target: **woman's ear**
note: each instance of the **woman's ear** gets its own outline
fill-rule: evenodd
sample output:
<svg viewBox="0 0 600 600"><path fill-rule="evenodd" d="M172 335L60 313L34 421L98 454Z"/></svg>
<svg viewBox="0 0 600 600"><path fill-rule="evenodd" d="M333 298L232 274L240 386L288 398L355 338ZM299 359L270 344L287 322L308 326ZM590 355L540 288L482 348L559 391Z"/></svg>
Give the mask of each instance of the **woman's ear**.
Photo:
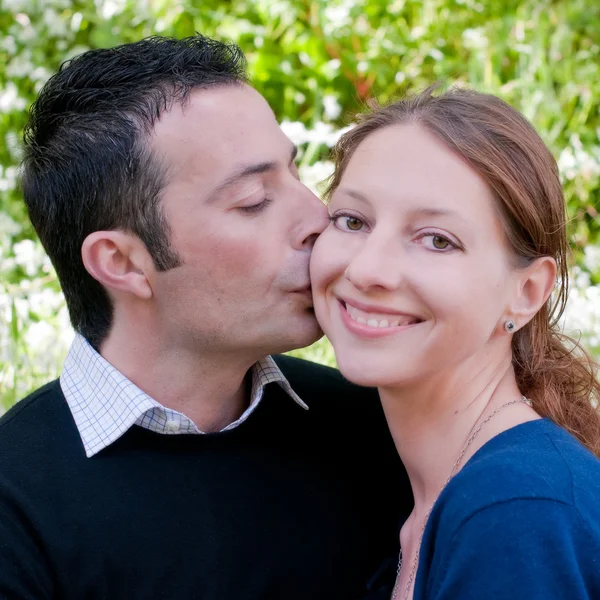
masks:
<svg viewBox="0 0 600 600"><path fill-rule="evenodd" d="M517 328L521 328L529 322L544 305L548 299L556 283L557 269L556 261L551 257L540 257L535 260L526 268L517 272L517 294L508 310L510 319L516 323Z"/></svg>
<svg viewBox="0 0 600 600"><path fill-rule="evenodd" d="M109 294L120 293L131 294L141 299L148 299L152 297L152 289L149 282L151 275L148 269L153 269L153 264L148 252L141 240L132 234L117 230L112 231L97 231L87 236L82 245L81 254L83 263L89 274L106 288Z"/></svg>

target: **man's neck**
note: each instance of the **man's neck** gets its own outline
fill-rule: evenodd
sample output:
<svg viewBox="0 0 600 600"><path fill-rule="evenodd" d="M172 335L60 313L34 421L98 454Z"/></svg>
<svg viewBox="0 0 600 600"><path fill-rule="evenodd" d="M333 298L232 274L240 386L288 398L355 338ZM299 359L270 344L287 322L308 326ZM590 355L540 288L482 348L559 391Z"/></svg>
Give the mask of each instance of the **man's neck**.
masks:
<svg viewBox="0 0 600 600"><path fill-rule="evenodd" d="M101 347L100 352L103 357L138 387L163 406L181 412L195 423L199 430L206 432L220 431L240 417L249 404L250 394L247 376L254 360L250 358L216 353L193 353L183 348L164 348L157 339L141 339L112 331Z"/></svg>

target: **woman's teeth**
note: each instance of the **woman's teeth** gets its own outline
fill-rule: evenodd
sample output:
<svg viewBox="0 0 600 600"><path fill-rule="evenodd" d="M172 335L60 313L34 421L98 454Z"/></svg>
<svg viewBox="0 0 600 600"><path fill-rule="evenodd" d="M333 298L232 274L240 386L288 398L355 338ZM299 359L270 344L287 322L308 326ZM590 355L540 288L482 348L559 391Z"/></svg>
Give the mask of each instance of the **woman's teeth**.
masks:
<svg viewBox="0 0 600 600"><path fill-rule="evenodd" d="M346 309L351 319L359 323L375 328L382 328L395 327L413 324L417 322L416 318L406 315L400 315L394 316L369 313L361 310L346 303Z"/></svg>

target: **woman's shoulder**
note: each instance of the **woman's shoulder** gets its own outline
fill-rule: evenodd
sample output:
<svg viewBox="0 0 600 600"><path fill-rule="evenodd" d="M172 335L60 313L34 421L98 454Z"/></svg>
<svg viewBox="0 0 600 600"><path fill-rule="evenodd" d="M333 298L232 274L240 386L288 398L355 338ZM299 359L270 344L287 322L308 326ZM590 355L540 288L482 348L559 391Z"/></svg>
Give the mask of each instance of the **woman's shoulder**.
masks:
<svg viewBox="0 0 600 600"><path fill-rule="evenodd" d="M440 495L428 522L421 546L421 559L414 598L494 597L500 599L543 599L600 597L600 574L596 558L600 550L600 462L569 434L546 419L522 424L500 434L485 444L450 482Z"/></svg>
<svg viewBox="0 0 600 600"><path fill-rule="evenodd" d="M477 512L492 506L504 507L509 514L512 504L529 500L543 506L546 502L559 503L572 508L586 519L597 521L600 527L600 504L597 500L600 496L600 460L579 443L573 436L549 420L541 419L521 424L500 434L489 441L472 457L441 494L436 507L436 512L444 514L444 519L456 524L463 522Z"/></svg>
<svg viewBox="0 0 600 600"><path fill-rule="evenodd" d="M596 558L600 550L600 461L569 434L544 418L519 425L496 436L479 449L440 494L427 525L421 547L421 558L414 599L446 598L551 599L600 597L600 573Z"/></svg>

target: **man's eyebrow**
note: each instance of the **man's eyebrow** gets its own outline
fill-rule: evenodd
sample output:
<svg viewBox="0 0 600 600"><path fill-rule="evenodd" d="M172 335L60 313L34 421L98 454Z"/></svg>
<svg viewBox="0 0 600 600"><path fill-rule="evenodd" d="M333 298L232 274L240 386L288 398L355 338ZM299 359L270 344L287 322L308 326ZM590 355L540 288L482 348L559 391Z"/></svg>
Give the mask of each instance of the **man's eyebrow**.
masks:
<svg viewBox="0 0 600 600"><path fill-rule="evenodd" d="M275 170L277 167L277 162L273 161L269 161L245 166L239 169L211 191L209 197L209 202L213 202L221 191L234 185L246 178L255 175ZM298 153L298 148L294 145L291 151L289 164L293 163Z"/></svg>

